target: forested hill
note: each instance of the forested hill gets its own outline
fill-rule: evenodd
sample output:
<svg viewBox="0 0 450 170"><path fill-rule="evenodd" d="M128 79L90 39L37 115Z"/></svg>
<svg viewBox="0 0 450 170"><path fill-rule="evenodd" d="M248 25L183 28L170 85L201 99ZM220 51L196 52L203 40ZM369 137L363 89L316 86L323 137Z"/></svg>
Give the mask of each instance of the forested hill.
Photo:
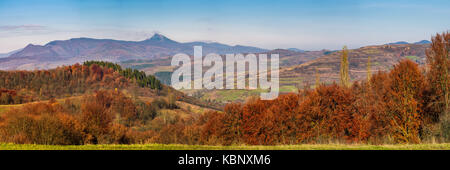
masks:
<svg viewBox="0 0 450 170"><path fill-rule="evenodd" d="M102 89L115 89L133 91L139 91L140 95L153 96L162 94L165 87L161 82L151 75L147 75L143 72L131 69L122 69L119 65L106 62L89 61L82 64L77 64L69 66L64 66L49 70L27 71L0 71L0 93L1 97L0 104L18 104L33 101L72 96Z"/></svg>
<svg viewBox="0 0 450 170"><path fill-rule="evenodd" d="M124 70L122 69L120 65L113 63L101 61L87 61L82 64L89 67L93 65L97 65L103 67L110 68L117 72L121 75L129 79L135 80L136 83L141 87L147 87L152 89L161 90L162 86L161 82L152 75L146 75L146 73L145 72L134 69L128 68Z"/></svg>

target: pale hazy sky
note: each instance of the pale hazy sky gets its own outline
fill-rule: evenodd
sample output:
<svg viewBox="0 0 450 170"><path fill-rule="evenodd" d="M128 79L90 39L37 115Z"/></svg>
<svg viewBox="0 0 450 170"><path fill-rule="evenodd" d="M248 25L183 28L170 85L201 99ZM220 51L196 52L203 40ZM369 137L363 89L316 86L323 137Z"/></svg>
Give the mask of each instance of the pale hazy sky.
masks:
<svg viewBox="0 0 450 170"><path fill-rule="evenodd" d="M388 42L403 41L413 42L429 38L435 33L450 30L450 0L383 0L379 1L367 0L326 0L322 1L312 0L305 1L297 0L192 0L155 0L149 1L125 0L0 0L0 54L25 47L29 43L43 45L53 40L63 40L80 37L101 38L138 41L149 38L155 32L159 32L174 40L182 42L195 41L212 41L235 45L248 45L271 49L278 48L296 48L309 50L332 49L338 49L345 45L354 48L366 45L383 44Z"/></svg>

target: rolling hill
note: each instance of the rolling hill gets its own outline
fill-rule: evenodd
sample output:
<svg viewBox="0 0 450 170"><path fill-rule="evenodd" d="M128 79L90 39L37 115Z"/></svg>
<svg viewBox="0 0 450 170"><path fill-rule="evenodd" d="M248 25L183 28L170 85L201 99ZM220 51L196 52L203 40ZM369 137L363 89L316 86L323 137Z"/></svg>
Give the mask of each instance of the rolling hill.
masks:
<svg viewBox="0 0 450 170"><path fill-rule="evenodd" d="M400 61L404 59L409 59L421 65L425 64L426 57L425 50L429 47L429 43L421 44L411 44L406 44L385 45L369 46L349 50L349 67L351 80L362 80L366 78L368 57L371 56L371 72L374 73L378 71L387 71ZM303 83L298 85L303 86L307 81L310 85L314 85L315 81L316 67L317 69L322 83L326 83L339 82L340 57L341 53L340 50L299 65L283 68L280 71L280 75L281 79L289 79L301 77L303 78Z"/></svg>
<svg viewBox="0 0 450 170"><path fill-rule="evenodd" d="M122 69L119 65L106 62L86 62L81 65L77 64L69 66L65 66L47 70L27 71L0 71L0 105L22 104L53 99L60 99L94 93L101 90L111 90L120 91L136 98L141 98L145 101L150 101L160 98L166 98L172 94L179 102L203 108L217 109L221 109L221 105L217 105L202 102L196 99L185 95L181 92L176 90L169 86L161 84L154 76L146 74L137 70L129 69Z"/></svg>
<svg viewBox="0 0 450 170"><path fill-rule="evenodd" d="M317 68L320 75L321 82L328 84L334 82L339 82L340 55L340 51L331 51L327 50L298 52L284 49L277 49L263 53L270 55L271 54L279 54L280 58L280 93L295 92L306 84L314 86L315 82ZM365 79L367 74L367 60L370 55L371 59L371 71L374 73L378 71L388 71L402 59L410 59L417 63L421 64L425 64L425 50L429 45L426 40L421 43L386 45L379 45L367 46L356 49L349 50L350 68L351 81L361 80ZM153 60L133 60L120 63L122 66L134 68L142 70L149 74L153 74L164 83L170 84L171 73L175 67L170 66L170 57L165 57ZM245 101L246 97L254 95L259 95L260 91L242 90L204 90L183 90L184 93L205 100L212 100L221 103L227 103L233 101ZM208 68L203 69L205 72Z"/></svg>

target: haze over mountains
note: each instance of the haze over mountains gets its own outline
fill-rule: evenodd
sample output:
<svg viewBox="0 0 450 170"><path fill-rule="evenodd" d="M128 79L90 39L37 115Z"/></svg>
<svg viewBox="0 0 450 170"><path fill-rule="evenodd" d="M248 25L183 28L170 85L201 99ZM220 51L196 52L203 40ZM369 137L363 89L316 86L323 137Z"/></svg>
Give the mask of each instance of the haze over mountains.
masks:
<svg viewBox="0 0 450 170"><path fill-rule="evenodd" d="M288 66L301 64L318 58L333 52L325 50L319 51L307 51L295 48L269 50L256 47L236 45L232 46L215 42L191 42L181 43L170 39L160 34L154 34L151 38L141 41L127 41L107 39L79 38L75 38L67 40L60 40L52 41L43 46L30 44L22 49L17 50L6 54L0 54L0 70L25 70L48 69L57 67L63 65L69 65L77 63L81 63L88 60L98 60L114 62L120 62L130 60L149 60L172 56L178 53L185 53L193 56L193 46L203 46L203 54L215 53L223 55L231 53L235 54L240 53L275 53L280 54L281 66ZM388 44L386 45L414 45L429 44L429 40L424 40L414 43L410 43L402 41Z"/></svg>
<svg viewBox="0 0 450 170"><path fill-rule="evenodd" d="M395 45L410 44L418 44L416 45L425 44L430 44L431 42L427 40L422 40L417 42L411 43L409 43L405 41L400 41L392 43L388 43L384 45Z"/></svg>
<svg viewBox="0 0 450 170"><path fill-rule="evenodd" d="M2 58L9 57L9 56L22 50L23 49L17 49L19 50L15 50L7 53L0 53L0 58Z"/></svg>
<svg viewBox="0 0 450 170"><path fill-rule="evenodd" d="M155 34L154 36L143 41L126 41L107 39L77 38L60 41L53 41L43 46L30 44L23 49L5 58L0 58L0 70L12 70L16 69L23 70L43 69L54 68L61 65L68 65L89 60L99 60L116 62L134 59L152 59L167 56L171 56L180 53L193 54L193 46L203 46L203 54L214 53L222 54L231 53L258 53L268 51L265 49L241 45L231 46L219 43L194 42L182 43L172 40L160 34Z"/></svg>

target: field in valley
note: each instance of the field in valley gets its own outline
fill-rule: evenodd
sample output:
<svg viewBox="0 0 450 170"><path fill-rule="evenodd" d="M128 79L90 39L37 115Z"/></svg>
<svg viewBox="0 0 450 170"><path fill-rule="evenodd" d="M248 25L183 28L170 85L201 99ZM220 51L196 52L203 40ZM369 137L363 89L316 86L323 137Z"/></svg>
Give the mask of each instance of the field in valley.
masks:
<svg viewBox="0 0 450 170"><path fill-rule="evenodd" d="M450 150L450 143L446 143L442 144L423 144L391 145L362 145L356 144L352 145L338 144L320 144L290 145L262 146L249 146L245 145L239 146L218 146L196 145L163 144L144 144L122 145L44 145L22 144L0 144L0 150Z"/></svg>

